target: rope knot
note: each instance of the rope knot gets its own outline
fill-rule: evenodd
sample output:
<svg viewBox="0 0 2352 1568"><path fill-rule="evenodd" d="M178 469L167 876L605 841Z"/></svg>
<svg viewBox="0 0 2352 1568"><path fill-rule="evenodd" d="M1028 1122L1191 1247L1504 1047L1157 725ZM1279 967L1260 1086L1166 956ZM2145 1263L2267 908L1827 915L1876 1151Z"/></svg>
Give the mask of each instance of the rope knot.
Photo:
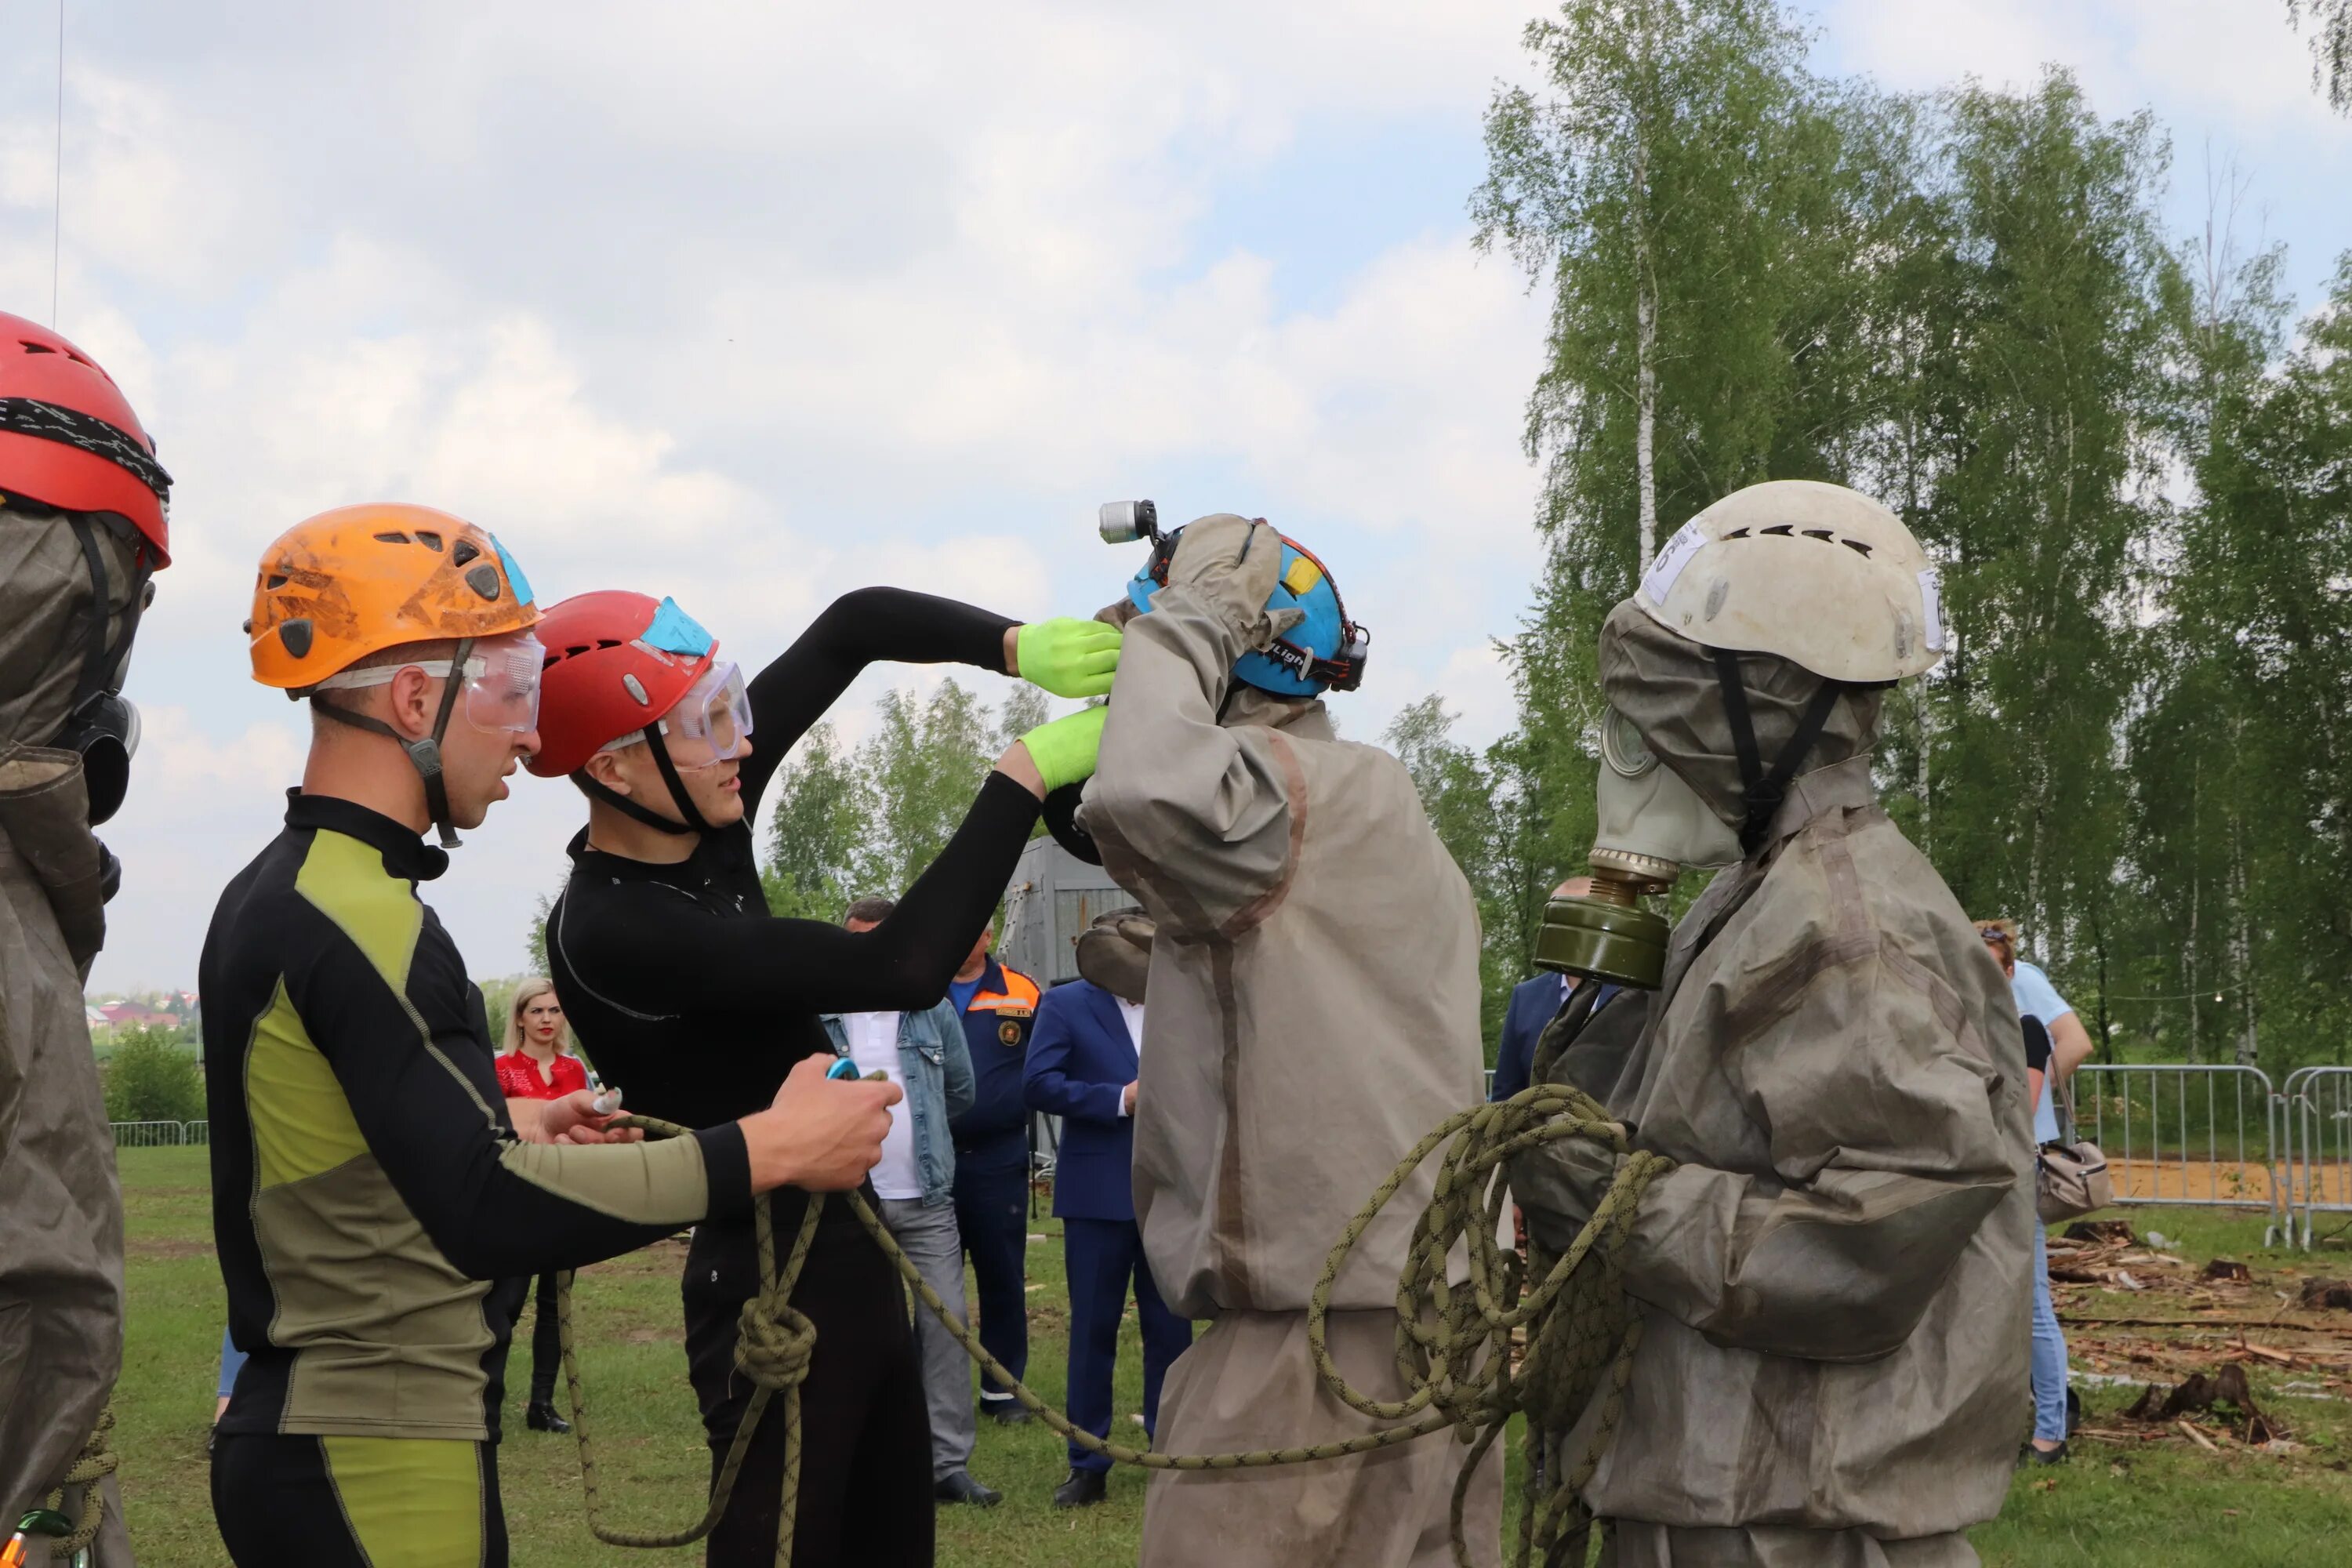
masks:
<svg viewBox="0 0 2352 1568"><path fill-rule="evenodd" d="M782 1300L772 1303L763 1294L746 1302L741 1313L738 1343L734 1354L735 1364L755 1385L778 1392L798 1387L807 1376L816 1341L815 1328L801 1311Z"/></svg>

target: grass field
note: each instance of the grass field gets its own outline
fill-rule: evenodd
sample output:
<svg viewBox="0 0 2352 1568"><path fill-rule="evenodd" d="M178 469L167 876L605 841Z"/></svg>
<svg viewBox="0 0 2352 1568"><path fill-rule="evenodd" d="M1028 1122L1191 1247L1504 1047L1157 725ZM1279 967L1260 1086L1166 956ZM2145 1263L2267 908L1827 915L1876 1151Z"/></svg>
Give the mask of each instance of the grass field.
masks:
<svg viewBox="0 0 2352 1568"><path fill-rule="evenodd" d="M2345 1383L2284 1368L2253 1373L2255 1394L2289 1422L2298 1451L2276 1456L2231 1447L2210 1456L2182 1438L2123 1446L2084 1443L2068 1467L2020 1472L2003 1516L1974 1535L1987 1563L2000 1568L2312 1568L2352 1560L2352 1408L2341 1397ZM143 1563L162 1568L215 1568L226 1563L209 1514L204 1436L212 1407L223 1305L212 1248L205 1153L200 1148L121 1152L128 1231L129 1334L116 1405L126 1510ZM611 1512L633 1528L677 1527L699 1516L708 1468L680 1350L677 1281L681 1248L670 1244L582 1273L576 1319ZM1140 1473L1117 1472L1108 1505L1073 1514L1054 1511L1047 1496L1066 1470L1061 1441L1035 1426L1006 1429L983 1422L972 1472L1007 1495L995 1510L948 1510L940 1517L939 1562L951 1568L1038 1568L1133 1563L1142 1517ZM573 1442L521 1429L520 1385L528 1380L526 1342L510 1370L508 1429L499 1461L516 1568L696 1561L694 1553L624 1553L598 1545L583 1526ZM1031 1385L1056 1405L1063 1398L1066 1299L1057 1223L1040 1219L1030 1248ZM2251 1262L2263 1279L2305 1266L2301 1255L2263 1252L2261 1217L2167 1210L2137 1215L2142 1227L2161 1229L2193 1265L2223 1255ZM2194 1336L2158 1333L2148 1352L2101 1337L2102 1360L2168 1362L2203 1351ZM2087 1289L2069 1291L2061 1310L2104 1317L2147 1310L2148 1300ZM1120 1358L1120 1411L1139 1411L1139 1358L1131 1319ZM2137 1389L2107 1384L2084 1389L2092 1426L2106 1425ZM2315 1259L2341 1275L2349 1262L2340 1249Z"/></svg>

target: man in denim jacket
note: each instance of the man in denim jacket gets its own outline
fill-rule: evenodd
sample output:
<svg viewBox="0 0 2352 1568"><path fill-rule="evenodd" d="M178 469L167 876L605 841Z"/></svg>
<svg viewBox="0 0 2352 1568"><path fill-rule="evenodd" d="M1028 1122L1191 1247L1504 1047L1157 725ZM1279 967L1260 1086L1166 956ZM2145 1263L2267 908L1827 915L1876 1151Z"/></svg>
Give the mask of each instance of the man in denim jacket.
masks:
<svg viewBox="0 0 2352 1568"><path fill-rule="evenodd" d="M880 1071L901 1087L906 1098L892 1109L892 1125L871 1178L883 1222L924 1278L964 1322L962 1259L953 1203L954 1150L949 1120L970 1107L974 1098L974 1073L956 1008L944 999L924 1011L820 1015L836 1053L854 1059L861 1078ZM976 1481L967 1472L977 1430L967 1354L926 1309L914 1315L932 1439L935 1499L992 1507L1002 1495ZM848 906L843 923L851 931L869 931L891 914L892 900L865 897Z"/></svg>

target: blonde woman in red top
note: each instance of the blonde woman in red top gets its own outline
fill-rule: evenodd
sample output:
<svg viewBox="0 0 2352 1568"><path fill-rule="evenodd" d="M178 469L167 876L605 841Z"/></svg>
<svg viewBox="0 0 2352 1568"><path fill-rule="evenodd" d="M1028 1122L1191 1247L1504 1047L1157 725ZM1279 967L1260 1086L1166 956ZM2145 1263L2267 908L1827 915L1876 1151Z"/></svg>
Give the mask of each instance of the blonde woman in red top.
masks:
<svg viewBox="0 0 2352 1568"><path fill-rule="evenodd" d="M537 1118L539 1103L589 1088L586 1068L571 1050L562 1006L550 979L535 976L520 983L509 1001L503 1050L494 1060L499 1083L519 1131ZM531 1429L562 1434L571 1430L570 1423L558 1414L551 1400L561 1363L559 1327L554 1309L556 1276L547 1272L537 1280L531 1383L525 1424Z"/></svg>

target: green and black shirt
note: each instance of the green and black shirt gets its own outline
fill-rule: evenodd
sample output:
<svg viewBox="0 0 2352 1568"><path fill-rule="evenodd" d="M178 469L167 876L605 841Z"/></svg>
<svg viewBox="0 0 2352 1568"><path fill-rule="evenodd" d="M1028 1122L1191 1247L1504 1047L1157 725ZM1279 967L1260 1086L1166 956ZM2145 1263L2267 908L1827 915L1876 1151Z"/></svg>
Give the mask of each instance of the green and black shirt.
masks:
<svg viewBox="0 0 2352 1568"><path fill-rule="evenodd" d="M349 801L291 792L285 829L224 891L206 939L201 972L215 1232L235 1343L248 1355L222 1431L477 1439L496 1436L497 1399L512 1310L490 1281L587 1264L649 1243L691 1221L749 1209L749 1168L740 1131L731 1123L677 1142L593 1148L526 1144L515 1139L496 1079L482 1002L452 941L415 888L446 868L446 856L404 826Z"/></svg>

